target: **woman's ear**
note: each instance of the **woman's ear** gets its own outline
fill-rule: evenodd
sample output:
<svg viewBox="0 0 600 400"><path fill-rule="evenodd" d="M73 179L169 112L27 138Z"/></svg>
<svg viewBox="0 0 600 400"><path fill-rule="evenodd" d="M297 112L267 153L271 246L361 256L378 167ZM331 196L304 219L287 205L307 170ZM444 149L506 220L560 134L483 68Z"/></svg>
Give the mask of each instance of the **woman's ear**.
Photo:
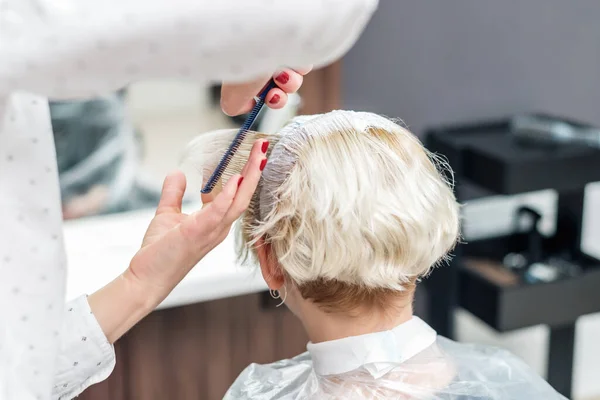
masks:
<svg viewBox="0 0 600 400"><path fill-rule="evenodd" d="M272 251L272 246L261 238L255 243L255 248L263 277L269 288L273 290L278 290L284 285L284 277L281 269Z"/></svg>

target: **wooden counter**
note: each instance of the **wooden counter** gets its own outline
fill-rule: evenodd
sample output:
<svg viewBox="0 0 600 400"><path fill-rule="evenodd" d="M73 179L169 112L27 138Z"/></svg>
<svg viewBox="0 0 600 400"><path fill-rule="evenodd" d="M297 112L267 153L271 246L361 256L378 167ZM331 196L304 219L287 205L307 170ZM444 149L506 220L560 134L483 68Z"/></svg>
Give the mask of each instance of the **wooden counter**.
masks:
<svg viewBox="0 0 600 400"><path fill-rule="evenodd" d="M305 351L308 340L299 321L284 307L278 308L272 303L262 308L263 293L242 296L157 311L150 315L119 341L116 347L117 357L117 366L109 379L88 389L80 398L84 400L158 400L175 399L180 400L220 400L242 370L252 362L266 363L294 356Z"/></svg>

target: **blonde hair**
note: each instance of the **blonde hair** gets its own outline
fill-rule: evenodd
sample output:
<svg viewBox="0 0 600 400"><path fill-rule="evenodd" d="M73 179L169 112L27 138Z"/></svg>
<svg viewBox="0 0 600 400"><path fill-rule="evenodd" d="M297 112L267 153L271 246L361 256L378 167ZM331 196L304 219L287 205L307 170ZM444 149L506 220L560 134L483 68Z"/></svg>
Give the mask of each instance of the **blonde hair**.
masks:
<svg viewBox="0 0 600 400"><path fill-rule="evenodd" d="M296 118L278 133L271 135L250 132L226 172L225 179L241 170L256 139L265 138L270 141L269 161L249 207L240 220L239 255L242 261L255 261L255 243L261 238L271 246L273 254L286 276L298 287L314 288L306 292L319 292L313 287L334 283L341 288L364 289L368 292L379 291L403 291L444 259L455 244L459 233L459 207L443 169L449 170L444 162L427 151L412 133L387 118L367 112L335 111L327 114ZM186 158L206 180L236 132L217 131L199 136L189 145Z"/></svg>

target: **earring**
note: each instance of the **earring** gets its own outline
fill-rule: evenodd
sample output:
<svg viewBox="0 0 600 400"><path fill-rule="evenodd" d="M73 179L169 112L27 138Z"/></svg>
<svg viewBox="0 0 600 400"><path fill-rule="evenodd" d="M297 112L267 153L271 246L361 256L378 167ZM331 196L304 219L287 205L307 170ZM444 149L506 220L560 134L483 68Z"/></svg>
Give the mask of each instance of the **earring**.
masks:
<svg viewBox="0 0 600 400"><path fill-rule="evenodd" d="M284 290L284 295L281 301L282 302L275 307L279 307L284 304L287 297L287 289L284 284L283 288ZM278 294L279 296L279 293Z"/></svg>
<svg viewBox="0 0 600 400"><path fill-rule="evenodd" d="M274 290L270 289L269 292L270 292L270 296L274 299L278 299L280 298L280 294L278 290Z"/></svg>

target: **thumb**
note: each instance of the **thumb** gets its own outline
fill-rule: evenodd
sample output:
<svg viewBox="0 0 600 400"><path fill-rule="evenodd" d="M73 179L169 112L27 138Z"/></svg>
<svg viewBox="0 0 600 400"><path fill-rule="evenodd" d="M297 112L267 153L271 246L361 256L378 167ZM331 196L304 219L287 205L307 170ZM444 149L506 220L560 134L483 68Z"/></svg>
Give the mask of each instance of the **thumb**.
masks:
<svg viewBox="0 0 600 400"><path fill-rule="evenodd" d="M251 110L254 105L254 98L265 86L269 80L268 76L264 77L264 78L245 83L224 83L221 90L221 107L224 113L230 116L241 115Z"/></svg>
<svg viewBox="0 0 600 400"><path fill-rule="evenodd" d="M186 189L186 179L184 174L180 171L175 171L167 176L164 181L160 201L155 215L166 213L180 213L181 211L183 197Z"/></svg>

